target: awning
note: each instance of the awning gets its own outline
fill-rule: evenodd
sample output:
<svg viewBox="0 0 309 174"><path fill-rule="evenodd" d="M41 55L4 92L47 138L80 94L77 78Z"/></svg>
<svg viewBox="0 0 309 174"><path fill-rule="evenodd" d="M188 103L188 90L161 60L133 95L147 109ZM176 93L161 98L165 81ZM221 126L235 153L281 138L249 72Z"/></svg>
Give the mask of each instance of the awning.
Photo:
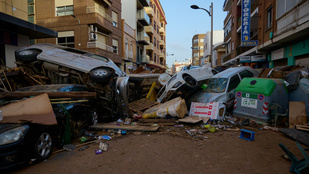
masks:
<svg viewBox="0 0 309 174"><path fill-rule="evenodd" d="M10 15L0 12L0 29L5 30L19 34L25 35L30 37L30 39L47 38L56 38L58 37L58 33L56 31L37 25L32 23L15 17Z"/></svg>

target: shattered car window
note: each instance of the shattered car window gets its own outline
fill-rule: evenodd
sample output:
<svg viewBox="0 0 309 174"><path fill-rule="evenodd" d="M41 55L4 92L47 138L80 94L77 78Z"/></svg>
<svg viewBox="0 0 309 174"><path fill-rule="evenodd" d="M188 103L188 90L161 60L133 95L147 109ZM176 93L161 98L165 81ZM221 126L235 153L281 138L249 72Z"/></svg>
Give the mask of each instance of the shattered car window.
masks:
<svg viewBox="0 0 309 174"><path fill-rule="evenodd" d="M226 87L228 80L228 78L212 78L211 80L210 78L207 88L205 90L206 92L211 93L221 93L225 92Z"/></svg>

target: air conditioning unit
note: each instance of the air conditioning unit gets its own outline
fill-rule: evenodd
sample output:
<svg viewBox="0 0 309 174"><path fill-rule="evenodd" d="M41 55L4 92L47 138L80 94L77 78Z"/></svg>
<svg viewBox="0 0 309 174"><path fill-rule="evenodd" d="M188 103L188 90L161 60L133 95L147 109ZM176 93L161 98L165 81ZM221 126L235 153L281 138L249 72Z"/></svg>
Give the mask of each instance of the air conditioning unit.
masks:
<svg viewBox="0 0 309 174"><path fill-rule="evenodd" d="M95 33L90 33L90 37L89 35L91 41L93 41L97 40L97 34Z"/></svg>
<svg viewBox="0 0 309 174"><path fill-rule="evenodd" d="M97 30L97 27L94 25L90 25L90 32L95 32L96 34Z"/></svg>

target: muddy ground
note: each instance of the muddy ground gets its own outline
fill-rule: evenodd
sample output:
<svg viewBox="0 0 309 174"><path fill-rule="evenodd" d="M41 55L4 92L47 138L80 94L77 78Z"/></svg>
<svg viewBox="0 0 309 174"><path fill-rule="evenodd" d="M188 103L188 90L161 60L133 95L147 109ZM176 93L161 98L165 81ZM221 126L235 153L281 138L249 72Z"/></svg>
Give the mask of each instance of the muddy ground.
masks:
<svg viewBox="0 0 309 174"><path fill-rule="evenodd" d="M289 173L291 162L281 157L284 153L278 145L281 142L297 156L303 158L294 141L281 133L270 130L251 129L255 132L255 137L254 141L248 141L239 138L241 132L218 131L214 133L209 132L204 134L200 139L188 135L184 128L176 128L173 126L163 126L155 133L143 132L129 132L125 135L121 135L110 140L103 140L110 145L107 151L96 155L95 150L99 148L99 143L92 143L87 145L90 147L82 151L78 151L82 146L77 138L74 143L79 146L71 152L65 151L54 153L48 160L19 169L10 173L21 173L25 174L42 173L124 173L201 173L248 174ZM106 132L100 131L97 134L106 134ZM302 172L309 173L309 169Z"/></svg>

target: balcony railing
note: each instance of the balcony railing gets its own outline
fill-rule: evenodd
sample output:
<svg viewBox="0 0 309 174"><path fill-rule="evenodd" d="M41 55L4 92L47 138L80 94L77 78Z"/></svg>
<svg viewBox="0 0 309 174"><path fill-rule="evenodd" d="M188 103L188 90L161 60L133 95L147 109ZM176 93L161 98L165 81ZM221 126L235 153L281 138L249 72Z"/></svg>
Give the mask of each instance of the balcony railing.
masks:
<svg viewBox="0 0 309 174"><path fill-rule="evenodd" d="M149 45L145 45L145 49L148 50L149 50L153 51L154 49L154 47L152 43L149 43Z"/></svg>
<svg viewBox="0 0 309 174"><path fill-rule="evenodd" d="M152 8L153 7L144 7L144 9L147 15L151 17L153 17L154 16L154 12Z"/></svg>
<svg viewBox="0 0 309 174"><path fill-rule="evenodd" d="M149 41L148 37L149 39L148 35L143 31L141 31L137 33L137 42L139 42L145 45L148 45L149 43L150 42L146 40L148 39Z"/></svg>
<svg viewBox="0 0 309 174"><path fill-rule="evenodd" d="M145 32L148 34L153 34L153 26L151 25L143 27L145 28Z"/></svg>
<svg viewBox="0 0 309 174"><path fill-rule="evenodd" d="M141 58L141 63L148 63L151 61L149 59L151 58L147 55L143 55Z"/></svg>
<svg viewBox="0 0 309 174"><path fill-rule="evenodd" d="M94 41L92 42L87 42L87 48L98 48L111 52L113 52L113 47L107 45L100 42Z"/></svg>
<svg viewBox="0 0 309 174"><path fill-rule="evenodd" d="M165 55L164 52L161 52L160 54L160 58L164 58Z"/></svg>
<svg viewBox="0 0 309 174"><path fill-rule="evenodd" d="M144 9L140 9L142 10L138 10L137 13L137 18L140 23L144 26L148 26L150 22L150 18L149 17L146 13Z"/></svg>
<svg viewBox="0 0 309 174"><path fill-rule="evenodd" d="M164 34L165 33L165 29L162 27L161 26L159 30L160 34Z"/></svg>
<svg viewBox="0 0 309 174"><path fill-rule="evenodd" d="M161 40L160 42L160 46L164 46L165 44L164 40Z"/></svg>
<svg viewBox="0 0 309 174"><path fill-rule="evenodd" d="M96 13L100 14L100 15L108 20L108 21L113 22L112 17L110 16L102 10L99 8L95 6L91 6L93 7L87 7L86 10L87 13Z"/></svg>

